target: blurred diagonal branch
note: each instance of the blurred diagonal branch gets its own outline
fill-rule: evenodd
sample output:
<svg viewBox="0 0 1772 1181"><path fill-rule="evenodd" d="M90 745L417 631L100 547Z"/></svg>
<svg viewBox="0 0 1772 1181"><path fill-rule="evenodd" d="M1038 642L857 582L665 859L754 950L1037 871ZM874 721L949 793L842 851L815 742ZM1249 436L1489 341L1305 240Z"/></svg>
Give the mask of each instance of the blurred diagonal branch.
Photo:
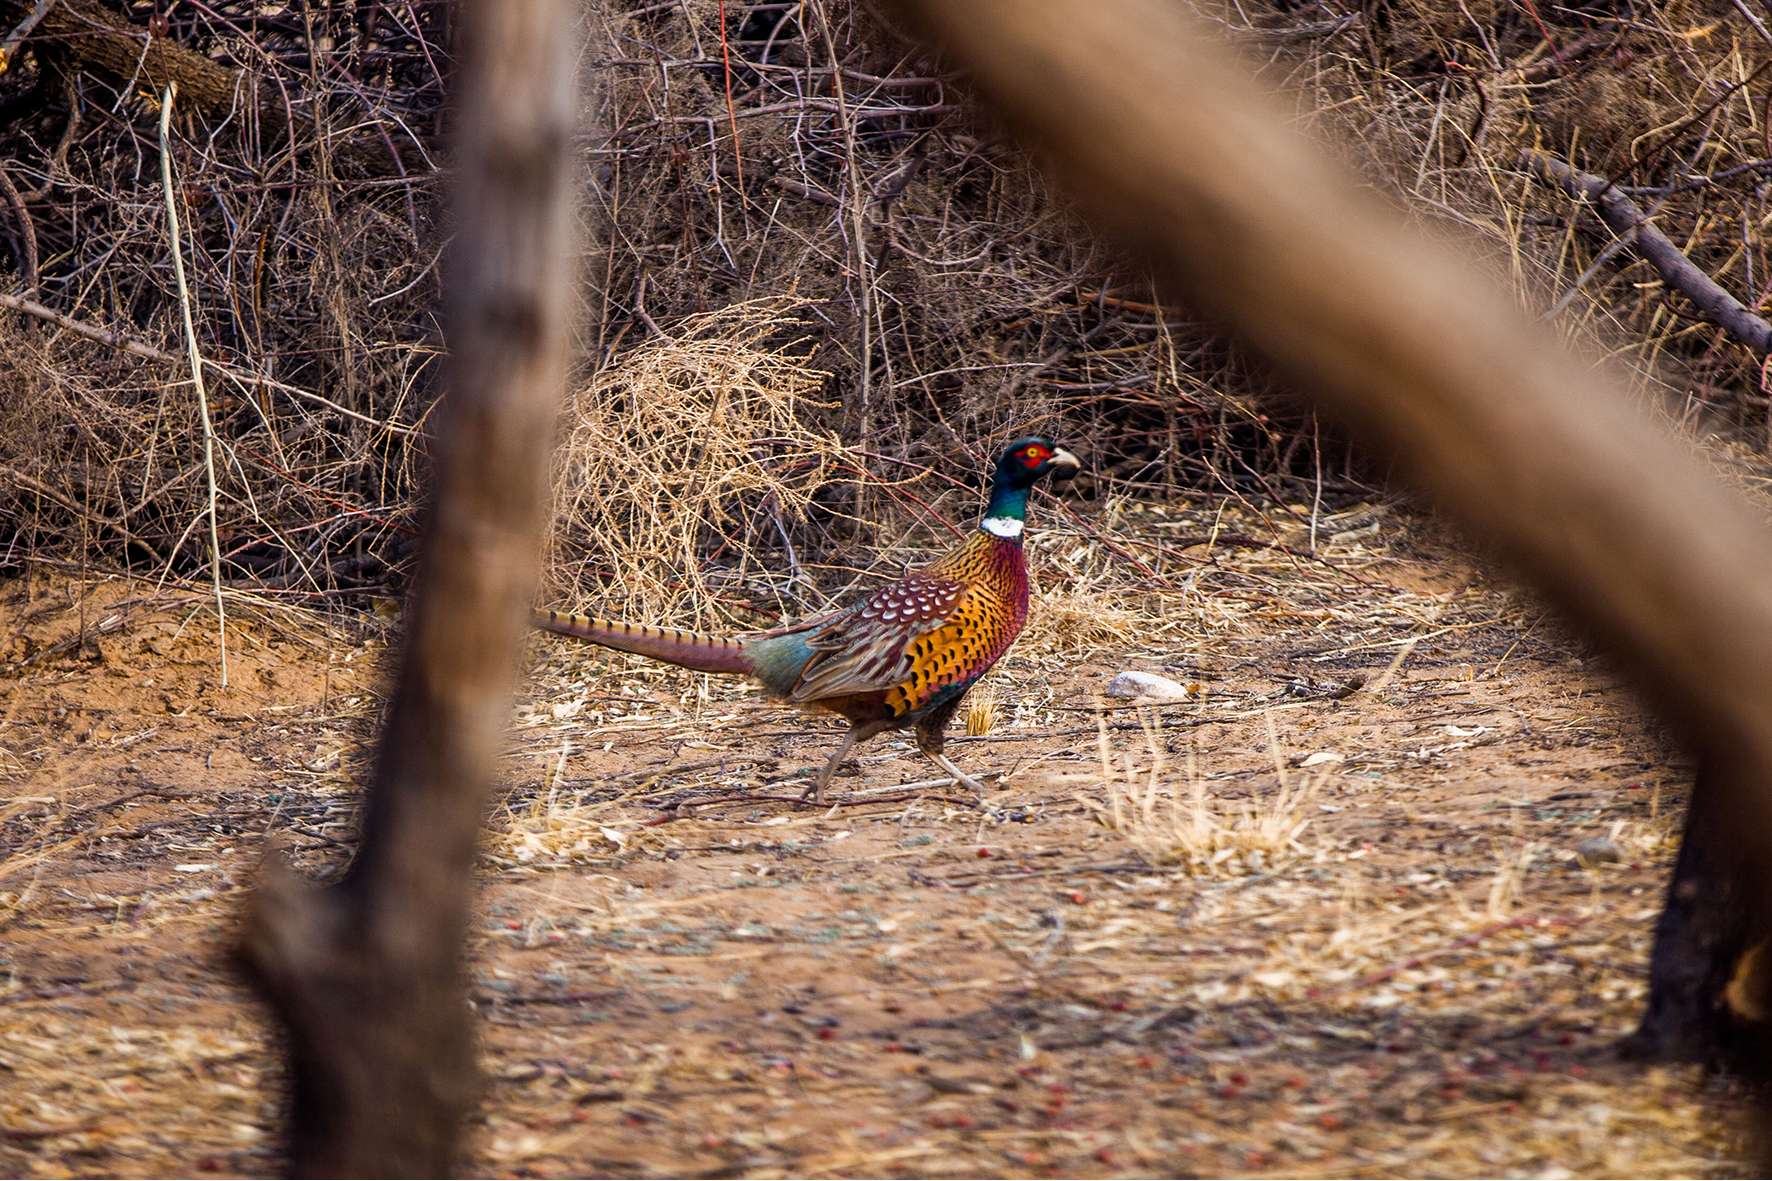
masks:
<svg viewBox="0 0 1772 1181"><path fill-rule="evenodd" d="M1660 428L1647 411L1522 318L1510 299L1445 244L1401 230L1399 216L1293 129L1284 114L1175 4L1151 0L1079 5L1062 0L893 0L897 8L972 72L977 88L1049 159L1093 218L1154 265L1192 305L1227 322L1495 551L1620 658L1652 702L1717 772L1711 802L1728 815L1705 826L1764 860L1763 832L1772 784L1772 537L1762 508L1718 481L1689 446ZM1694 993L1671 997L1676 1022L1707 1023L1718 998ZM1726 957L1742 949L1736 935L1686 944L1694 957ZM1758 902L1764 883L1735 875ZM1703 905L1734 904L1722 893Z"/></svg>

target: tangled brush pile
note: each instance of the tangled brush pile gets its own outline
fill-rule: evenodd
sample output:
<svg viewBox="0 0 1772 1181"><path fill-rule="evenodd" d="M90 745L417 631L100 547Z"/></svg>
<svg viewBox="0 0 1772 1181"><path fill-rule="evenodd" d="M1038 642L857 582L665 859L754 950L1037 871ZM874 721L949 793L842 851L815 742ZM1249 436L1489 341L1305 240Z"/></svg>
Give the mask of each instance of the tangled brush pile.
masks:
<svg viewBox="0 0 1772 1181"><path fill-rule="evenodd" d="M756 612L799 611L814 588L792 540L816 505L825 524L842 519L831 495L862 466L831 432L812 425L826 376L801 360L791 342L801 329L799 300L780 298L742 303L696 317L626 352L568 400L556 452L552 520L543 593L575 609L617 612L626 618L715 626L757 622ZM774 603L753 601L760 587Z"/></svg>

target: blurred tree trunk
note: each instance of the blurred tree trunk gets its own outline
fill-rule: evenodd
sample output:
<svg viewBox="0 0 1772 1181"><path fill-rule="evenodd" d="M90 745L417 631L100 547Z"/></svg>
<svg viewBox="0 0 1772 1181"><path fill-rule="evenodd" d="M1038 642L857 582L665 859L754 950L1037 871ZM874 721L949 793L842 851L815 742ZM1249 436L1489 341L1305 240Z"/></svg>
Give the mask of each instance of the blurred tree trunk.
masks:
<svg viewBox="0 0 1772 1181"><path fill-rule="evenodd" d="M1639 1028L1624 1042L1627 1054L1644 1059L1701 1062L1763 1077L1767 1070L1768 979L1760 952L1770 932L1764 875L1756 871L1754 853L1763 852L1764 842L1745 842L1739 834L1750 831L1756 817L1739 802L1757 785L1749 781L1728 783L1729 767L1713 757L1700 765L1689 804L1678 856L1657 923L1651 960L1649 996Z"/></svg>
<svg viewBox="0 0 1772 1181"><path fill-rule="evenodd" d="M478 834L509 709L517 653L538 569L550 441L564 381L570 279L576 254L572 204L576 173L569 156L576 110L577 12L564 0L476 0L463 5L453 245L447 272L448 383L434 450L435 482L399 675L370 785L360 851L341 883L315 890L274 860L253 899L240 952L255 982L285 1024L292 1071L291 1161L297 1175L436 1176L455 1170L463 1121L479 1089L462 957Z"/></svg>

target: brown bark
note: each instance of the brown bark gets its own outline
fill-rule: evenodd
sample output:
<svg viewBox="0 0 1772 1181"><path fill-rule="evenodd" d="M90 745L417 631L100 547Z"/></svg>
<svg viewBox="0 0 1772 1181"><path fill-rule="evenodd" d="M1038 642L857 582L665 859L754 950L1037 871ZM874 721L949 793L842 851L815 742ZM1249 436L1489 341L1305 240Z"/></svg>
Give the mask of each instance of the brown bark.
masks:
<svg viewBox="0 0 1772 1181"><path fill-rule="evenodd" d="M569 278L576 255L571 212L576 14L565 0L477 0L464 6L463 67L447 327L452 356L435 453L436 480L398 680L373 771L359 855L340 884L317 891L273 861L253 900L241 951L254 980L285 1023L292 1067L291 1153L297 1175L430 1176L456 1168L462 1123L478 1088L462 959L478 832L506 722L518 648L538 569L549 441L564 378Z"/></svg>
<svg viewBox="0 0 1772 1181"><path fill-rule="evenodd" d="M79 63L103 71L119 82L134 79L140 93L159 95L171 81L178 82L181 103L212 117L225 113L234 103L239 76L235 72L165 38L151 38L147 30L131 23L119 12L98 0L57 0L46 11L28 40L51 43ZM36 6L33 0L0 0L0 25L9 30L30 17Z"/></svg>
<svg viewBox="0 0 1772 1181"><path fill-rule="evenodd" d="M1190 305L1222 318L1377 450L1620 658L1654 704L1711 766L1727 767L1702 828L1724 845L1752 838L1754 848L1715 855L1704 904L1716 920L1739 889L1762 890L1728 867L1765 863L1757 832L1766 831L1772 772L1772 536L1761 509L1714 477L1699 458L1628 397L1521 318L1509 299L1445 244L1405 230L1399 215L1290 128L1285 117L1174 4L1153 0L1078 5L1068 0L892 0L961 61L1004 116L1049 156L1094 218L1163 273ZM1690 942L1696 988L1714 988L1741 938L1713 921ZM1712 998L1679 994L1677 1004L1708 1007Z"/></svg>
<svg viewBox="0 0 1772 1181"><path fill-rule="evenodd" d="M213 122L241 106L254 110L261 126L274 136L290 131L290 111L280 98L260 95L254 77L231 69L164 37L155 37L100 0L54 0L24 43L51 45L81 67L104 73L118 84L132 84L139 93L160 95L169 83L177 81L181 109L192 109ZM383 172L398 166L385 145L367 140L339 145L334 154L369 172ZM36 7L34 0L0 0L0 28L9 30L30 18ZM295 130L306 132L312 128L298 116Z"/></svg>
<svg viewBox="0 0 1772 1181"><path fill-rule="evenodd" d="M1764 1073L1768 1034L1763 1001L1766 981L1740 976L1750 950L1768 937L1768 912L1762 874L1755 872L1743 843L1729 829L1738 818L1731 804L1731 796L1755 789L1753 782L1731 785L1720 780L1729 771L1714 761L1700 768L1693 790L1679 852L1656 926L1650 968L1650 990L1640 1025L1622 1046L1629 1056L1653 1060L1698 1061L1753 1074Z"/></svg>

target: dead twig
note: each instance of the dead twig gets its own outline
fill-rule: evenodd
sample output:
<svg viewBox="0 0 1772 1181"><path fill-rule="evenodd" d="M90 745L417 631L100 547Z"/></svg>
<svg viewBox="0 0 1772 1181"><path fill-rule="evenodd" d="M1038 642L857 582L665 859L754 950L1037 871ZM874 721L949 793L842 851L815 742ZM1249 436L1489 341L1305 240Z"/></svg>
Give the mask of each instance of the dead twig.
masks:
<svg viewBox="0 0 1772 1181"><path fill-rule="evenodd" d="M1518 165L1540 182L1588 202L1602 221L1654 268L1668 285L1686 297L1706 320L1762 358L1772 352L1772 323L1754 313L1691 261L1650 219L1630 197L1604 178L1575 169L1566 162L1547 153L1535 151L1522 154Z"/></svg>
<svg viewBox="0 0 1772 1181"><path fill-rule="evenodd" d="M25 292L35 292L39 281L39 248L35 225L31 217L25 201L5 168L0 168L0 190L12 208L18 231L21 269Z"/></svg>
<svg viewBox="0 0 1772 1181"><path fill-rule="evenodd" d="M183 365L185 359L114 330L100 327L56 311L34 300L18 295L0 292L0 306L49 322L86 339L144 359L172 365ZM312 391L241 370L214 360L200 357L202 365L230 379L246 389L261 386L322 406L353 420L399 435L416 435L416 431L409 427L360 413Z"/></svg>
<svg viewBox="0 0 1772 1181"><path fill-rule="evenodd" d="M37 0L36 4L0 43L0 73L8 69L21 43L36 27L57 0Z"/></svg>

